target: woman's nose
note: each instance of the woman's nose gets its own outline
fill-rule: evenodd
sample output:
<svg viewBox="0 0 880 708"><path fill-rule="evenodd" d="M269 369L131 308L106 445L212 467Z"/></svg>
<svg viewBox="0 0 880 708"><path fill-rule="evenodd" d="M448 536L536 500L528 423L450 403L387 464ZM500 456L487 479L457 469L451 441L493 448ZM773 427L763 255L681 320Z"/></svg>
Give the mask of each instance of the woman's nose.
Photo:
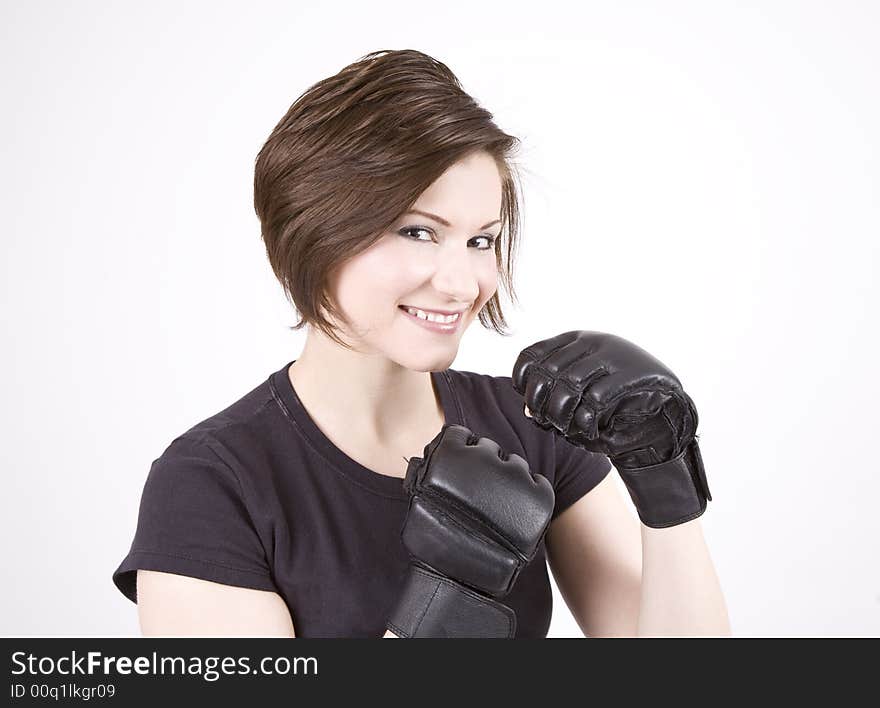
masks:
<svg viewBox="0 0 880 708"><path fill-rule="evenodd" d="M477 298L479 291L479 283L474 267L472 250L465 247L458 248L450 247L439 249L444 252L438 256L435 273L432 281L436 290L445 294L451 299L464 303L473 303Z"/></svg>

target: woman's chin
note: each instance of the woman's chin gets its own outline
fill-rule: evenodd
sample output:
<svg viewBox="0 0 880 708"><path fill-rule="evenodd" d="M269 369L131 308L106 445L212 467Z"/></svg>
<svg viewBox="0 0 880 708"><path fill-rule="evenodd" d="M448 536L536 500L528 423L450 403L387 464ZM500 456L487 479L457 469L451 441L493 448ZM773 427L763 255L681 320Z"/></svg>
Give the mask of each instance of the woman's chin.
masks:
<svg viewBox="0 0 880 708"><path fill-rule="evenodd" d="M441 371L449 368L452 364L457 353L457 348L453 351L438 352L435 354L427 351L423 351L418 353L409 352L399 357L391 357L402 366L410 370L421 372Z"/></svg>

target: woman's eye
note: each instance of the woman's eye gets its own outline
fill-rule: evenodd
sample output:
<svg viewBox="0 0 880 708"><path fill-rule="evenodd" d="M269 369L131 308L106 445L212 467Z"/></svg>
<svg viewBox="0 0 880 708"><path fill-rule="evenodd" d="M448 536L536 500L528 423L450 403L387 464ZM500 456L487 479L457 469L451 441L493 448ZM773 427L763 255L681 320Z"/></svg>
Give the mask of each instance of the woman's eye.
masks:
<svg viewBox="0 0 880 708"><path fill-rule="evenodd" d="M430 230L420 227L410 227L402 229L399 233L406 236L412 240L420 241L425 239L415 238L408 235L415 232L422 232L430 234ZM432 238L427 240L433 240Z"/></svg>
<svg viewBox="0 0 880 708"><path fill-rule="evenodd" d="M414 241L433 241L431 230L423 227L409 227L400 230L398 233ZM493 247L496 240L494 236L490 236L482 235L474 238L479 239L483 239L487 242L485 246L477 249L480 250L491 250ZM411 234L418 233L420 232L429 234L429 238L425 239L412 236Z"/></svg>

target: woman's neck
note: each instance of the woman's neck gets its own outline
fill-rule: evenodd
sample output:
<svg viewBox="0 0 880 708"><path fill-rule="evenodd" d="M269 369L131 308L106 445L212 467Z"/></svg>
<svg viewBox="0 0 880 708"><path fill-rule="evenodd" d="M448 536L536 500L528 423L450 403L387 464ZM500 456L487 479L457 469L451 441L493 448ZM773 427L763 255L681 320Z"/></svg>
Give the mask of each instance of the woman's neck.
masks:
<svg viewBox="0 0 880 708"><path fill-rule="evenodd" d="M440 428L444 419L442 407L433 386L430 373L410 370L380 354L373 355L344 349L323 335L310 329L303 352L288 369L288 376L301 401L316 422L333 430L344 430L355 439L377 446L393 447L400 438L409 436L407 431Z"/></svg>

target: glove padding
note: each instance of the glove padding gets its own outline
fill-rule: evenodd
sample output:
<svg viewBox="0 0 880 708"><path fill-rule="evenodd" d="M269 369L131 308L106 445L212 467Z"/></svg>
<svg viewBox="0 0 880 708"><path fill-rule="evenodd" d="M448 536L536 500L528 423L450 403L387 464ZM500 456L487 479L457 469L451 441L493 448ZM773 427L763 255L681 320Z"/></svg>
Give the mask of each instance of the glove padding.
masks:
<svg viewBox="0 0 880 708"><path fill-rule="evenodd" d="M475 435L464 426L446 424L424 450L424 456L410 458L403 487L410 495L410 504L400 536L413 561L401 596L386 626L400 637L478 637L513 638L517 625L514 611L496 600L509 594L522 568L533 559L550 522L555 503L553 488L545 477L532 473L522 456L504 453L492 439Z"/></svg>
<svg viewBox="0 0 880 708"><path fill-rule="evenodd" d="M512 381L514 389L523 396L535 423L543 428L555 430L575 445L607 455L623 479L643 523L654 528L673 526L696 518L703 513L711 497L697 441L698 416L694 404L670 369L637 345L615 335L588 331L570 331L531 345L521 352L514 366Z"/></svg>

